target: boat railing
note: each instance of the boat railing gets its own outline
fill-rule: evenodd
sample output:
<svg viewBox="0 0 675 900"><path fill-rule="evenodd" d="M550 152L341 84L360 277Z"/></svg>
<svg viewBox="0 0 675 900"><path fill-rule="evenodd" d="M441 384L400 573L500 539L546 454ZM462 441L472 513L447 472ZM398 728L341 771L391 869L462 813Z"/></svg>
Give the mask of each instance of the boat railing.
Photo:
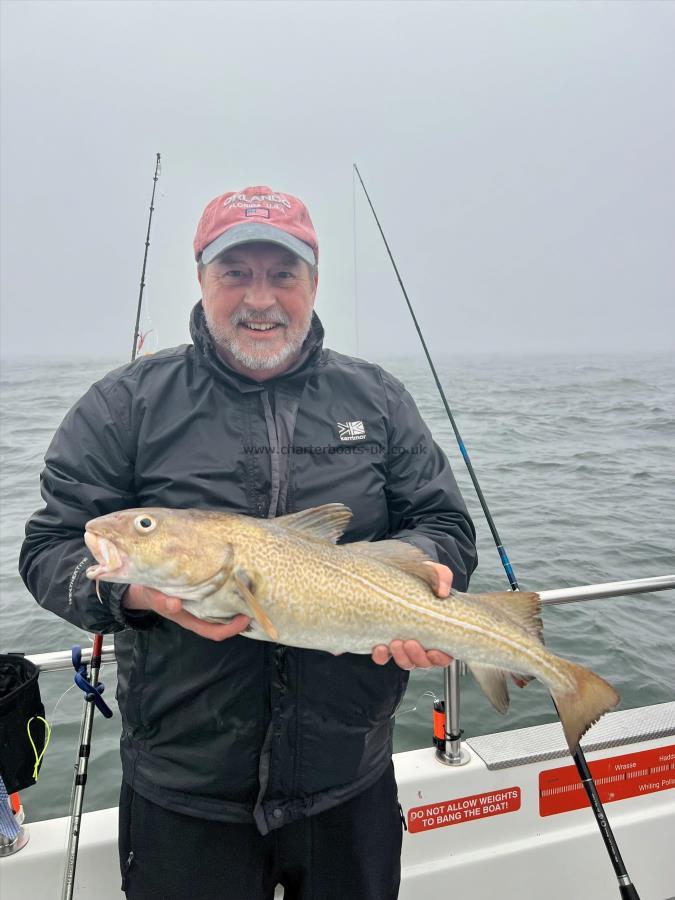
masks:
<svg viewBox="0 0 675 900"><path fill-rule="evenodd" d="M603 599L675 589L675 574L661 576L540 591L539 594L542 606L549 606ZM439 761L451 766L464 765L470 757L467 748L462 745L460 723L460 675L464 673L462 661L454 660L444 671L445 746L441 746L436 750ZM72 667L71 650L37 654L31 654L27 657L43 672L64 670ZM115 653L113 644L105 644L102 653L102 664L115 663ZM88 664L91 658L91 648L82 648L81 661Z"/></svg>

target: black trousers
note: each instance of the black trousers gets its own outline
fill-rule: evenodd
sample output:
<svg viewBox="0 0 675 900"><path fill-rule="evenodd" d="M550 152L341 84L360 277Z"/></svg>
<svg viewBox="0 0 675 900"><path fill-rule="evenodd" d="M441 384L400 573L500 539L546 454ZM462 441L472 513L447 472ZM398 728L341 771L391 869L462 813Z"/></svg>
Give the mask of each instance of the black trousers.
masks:
<svg viewBox="0 0 675 900"><path fill-rule="evenodd" d="M383 777L360 795L332 809L285 826L262 837L254 825L214 822L173 812L148 801L123 783L121 794L119 844L122 884L128 900L272 900L276 885L284 885L284 900L396 900L399 890L402 825L392 764Z"/></svg>

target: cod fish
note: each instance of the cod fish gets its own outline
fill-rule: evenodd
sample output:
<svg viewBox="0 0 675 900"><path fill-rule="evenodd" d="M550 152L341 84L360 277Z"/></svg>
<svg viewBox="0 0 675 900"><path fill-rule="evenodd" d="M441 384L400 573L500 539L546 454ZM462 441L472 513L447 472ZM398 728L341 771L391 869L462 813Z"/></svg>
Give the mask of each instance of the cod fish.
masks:
<svg viewBox="0 0 675 900"><path fill-rule="evenodd" d="M433 572L424 553L403 541L393 540L336 545L352 515L343 504L333 503L269 520L234 514L190 509L147 508L123 510L88 521L84 541L97 561L86 573L89 579L145 585L183 599L183 608L205 621L226 622L240 612L253 619L245 637L337 653L371 654L374 645L415 638L427 649L437 649L464 661L495 708L504 714L510 704L505 674L512 672L536 678L550 691L558 710L567 742L572 752L587 729L620 701L617 692L592 671L554 655L543 645L539 595L529 592L503 592L472 595L455 591L446 599L437 598L432 589Z"/></svg>

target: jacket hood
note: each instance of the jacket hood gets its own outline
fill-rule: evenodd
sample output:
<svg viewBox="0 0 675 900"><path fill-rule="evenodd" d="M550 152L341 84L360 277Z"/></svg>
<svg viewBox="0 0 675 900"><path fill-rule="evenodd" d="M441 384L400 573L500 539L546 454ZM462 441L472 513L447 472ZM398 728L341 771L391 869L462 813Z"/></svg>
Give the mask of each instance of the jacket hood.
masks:
<svg viewBox="0 0 675 900"><path fill-rule="evenodd" d="M234 371L219 355L207 325L201 299L193 307L190 318L190 333L197 353L211 369L217 375L243 392L258 390L275 382L286 379L315 365L319 358L323 347L324 331L322 324L316 313L313 311L309 332L302 346L299 356L290 369L267 381L260 382Z"/></svg>

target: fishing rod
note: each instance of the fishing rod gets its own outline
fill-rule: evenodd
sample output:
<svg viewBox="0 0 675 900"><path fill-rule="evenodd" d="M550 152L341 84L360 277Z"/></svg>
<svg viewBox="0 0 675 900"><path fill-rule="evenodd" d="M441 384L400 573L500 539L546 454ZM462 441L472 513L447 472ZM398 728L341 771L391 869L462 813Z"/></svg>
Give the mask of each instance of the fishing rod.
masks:
<svg viewBox="0 0 675 900"><path fill-rule="evenodd" d="M512 590L519 590L518 583L504 546L502 542L476 475L467 450L459 431L426 343L413 308L387 240L356 163L354 169L357 175L381 235L408 308L447 415L453 430L461 453L467 468L487 522L495 543Z"/></svg>
<svg viewBox="0 0 675 900"><path fill-rule="evenodd" d="M103 634L96 634L94 638L88 679L86 665L81 662L81 648L77 646L72 649L72 662L76 671L75 682L85 693L85 707L81 722L78 760L71 798L70 815L70 824L64 876L61 896L62 900L70 900L73 896L84 795L87 778L88 761L90 756L94 711L97 707L107 719L114 715L102 698L103 686L98 680L101 664L101 657L103 642Z"/></svg>
<svg viewBox="0 0 675 900"><path fill-rule="evenodd" d="M152 218L154 210L154 202L157 183L161 169L160 164L161 155L157 152L156 157L156 165L153 180L153 186L150 205L143 261L136 317L131 358L132 363L136 358L138 350L138 342L140 321L143 293L145 285L145 277L150 241L150 235Z"/></svg>
<svg viewBox="0 0 675 900"><path fill-rule="evenodd" d="M519 591L519 586L505 548L500 538L479 482L451 410L394 257L376 212L357 165L354 162L353 166L380 233L408 308L446 412L496 546L512 591ZM623 900L641 900L628 874L617 844L607 818L594 781L583 752L578 744L572 756L584 789L589 799L590 804L617 878L620 893Z"/></svg>
<svg viewBox="0 0 675 900"><path fill-rule="evenodd" d="M103 635L95 633L88 679L86 665L81 663L81 652L79 647L73 648L72 661L76 671L75 682L85 693L85 705L81 721L80 738L78 758L69 811L70 825L61 900L72 900L74 888L84 794L87 778L88 762L91 749L94 711L97 707L107 718L112 716L112 712L102 699L103 685L98 682L103 644ZM131 361L135 360L137 354L140 319L147 261L149 249L151 224L157 183L160 172L160 153L157 153L142 269L134 333Z"/></svg>

